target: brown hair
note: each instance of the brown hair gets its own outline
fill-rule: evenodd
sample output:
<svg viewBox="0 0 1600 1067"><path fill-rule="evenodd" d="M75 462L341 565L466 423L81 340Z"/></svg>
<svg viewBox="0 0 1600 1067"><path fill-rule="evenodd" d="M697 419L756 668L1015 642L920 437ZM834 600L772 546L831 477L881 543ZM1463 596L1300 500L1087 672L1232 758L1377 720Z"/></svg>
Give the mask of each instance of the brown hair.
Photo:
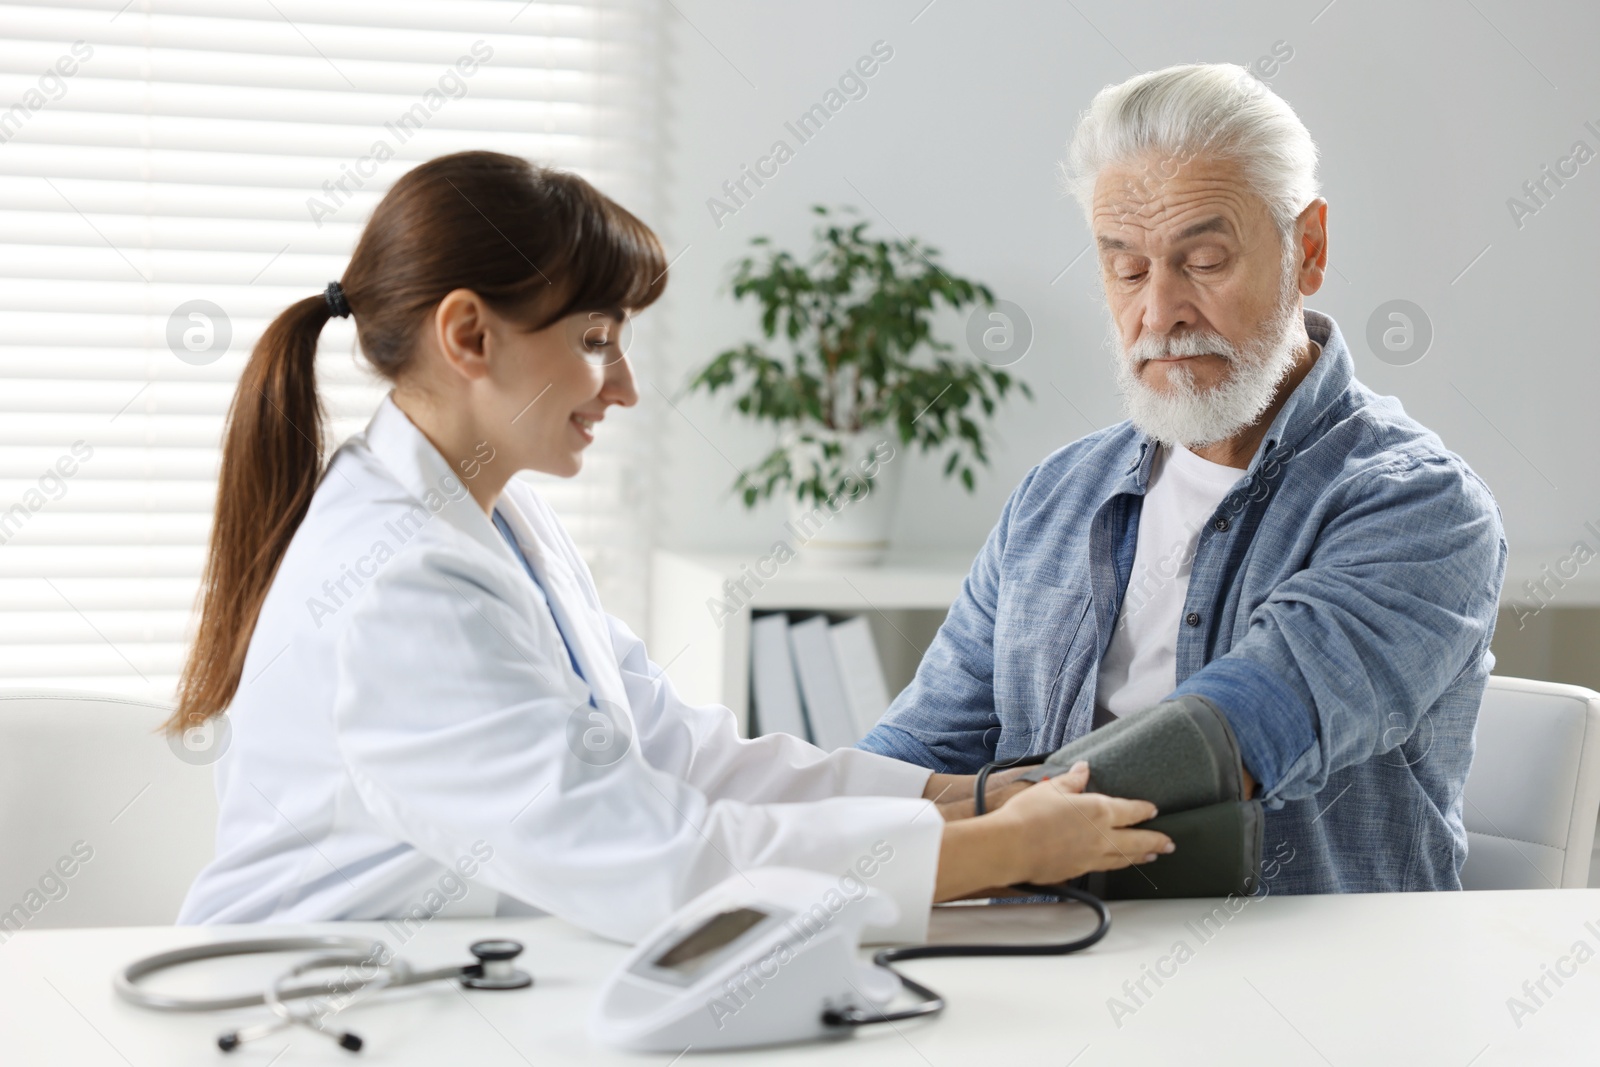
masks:
<svg viewBox="0 0 1600 1067"><path fill-rule="evenodd" d="M399 179L373 211L340 283L355 320L361 351L383 377L398 381L412 359L419 330L442 298L455 289L471 289L502 314L527 320L535 331L578 311L640 310L656 300L665 286L666 264L661 244L648 226L579 177L501 153L474 151L443 156L418 166ZM179 682L177 708L166 726L174 733L223 712L237 691L249 642L269 586L323 474L324 418L316 388L314 366L319 334L332 312L323 294L290 304L263 332L246 364L230 408L224 433L215 517L200 589L200 623Z"/></svg>

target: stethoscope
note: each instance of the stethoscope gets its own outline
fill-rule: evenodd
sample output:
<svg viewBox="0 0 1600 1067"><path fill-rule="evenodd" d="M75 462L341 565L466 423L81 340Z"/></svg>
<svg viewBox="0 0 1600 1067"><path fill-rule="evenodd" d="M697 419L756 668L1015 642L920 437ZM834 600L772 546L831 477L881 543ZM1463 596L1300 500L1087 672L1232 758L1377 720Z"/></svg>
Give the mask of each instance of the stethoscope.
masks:
<svg viewBox="0 0 1600 1067"><path fill-rule="evenodd" d="M441 980L458 980L462 987L477 990L510 990L530 987L534 979L511 963L524 949L519 942L501 939L480 941L468 946L476 962L417 971L401 960L391 958L384 942L330 935L228 941L177 949L143 958L127 966L115 979L115 990L126 1002L151 1010L170 1012L207 1012L266 1005L274 1014L273 1020L221 1034L216 1043L225 1052L295 1024L325 1035L350 1052L359 1051L364 1041L353 1033L327 1027L326 1019L350 1006L359 995ZM227 957L292 951L315 951L320 953L281 973L262 993L223 997L183 997L151 992L137 985L143 978L178 965ZM355 969L355 975L305 984L289 985L293 980L314 971L334 968ZM343 1001L319 1010L295 1010L289 1002L314 997L338 997Z"/></svg>

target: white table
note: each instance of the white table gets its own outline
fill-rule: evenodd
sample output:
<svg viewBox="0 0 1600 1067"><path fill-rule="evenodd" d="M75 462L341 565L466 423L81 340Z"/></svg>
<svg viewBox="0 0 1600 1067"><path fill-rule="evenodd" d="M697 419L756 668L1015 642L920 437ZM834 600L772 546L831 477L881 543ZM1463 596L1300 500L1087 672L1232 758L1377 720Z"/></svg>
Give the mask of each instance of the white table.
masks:
<svg viewBox="0 0 1600 1067"><path fill-rule="evenodd" d="M977 1067L981 1065L1270 1064L1354 1067L1389 1064L1489 1067L1512 1064L1593 1064L1600 1055L1600 957L1561 965L1577 972L1516 1025L1506 1002L1583 942L1600 953L1600 890L1263 898L1203 927L1213 901L1130 902L1115 905L1112 933L1089 952L1071 957L927 960L903 966L949 998L944 1018L865 1031L845 1042L682 1060L678 1062L874 1064L878 1067ZM536 988L516 993L461 993L443 985L418 988L342 1015L343 1025L367 1038L367 1048L355 1056L304 1030L283 1032L226 1057L212 1043L231 1017L158 1015L123 1005L111 992L111 974L134 957L182 944L242 934L336 932L394 939L380 923L198 929L144 928L23 932L0 946L0 1063L10 1067L42 1065L323 1064L527 1065L668 1063L673 1057L615 1054L592 1045L583 1026L595 987L624 951L553 919L432 922L400 954L421 966L464 959L467 942L490 935L522 939ZM934 934L938 940L1055 939L1087 928L1087 914L1068 905L937 909ZM282 957L237 963L210 981L244 985L282 963ZM1136 1001L1125 989L1158 966L1169 974ZM1181 940L1192 955L1161 963ZM1113 1020L1109 997L1134 1010Z"/></svg>

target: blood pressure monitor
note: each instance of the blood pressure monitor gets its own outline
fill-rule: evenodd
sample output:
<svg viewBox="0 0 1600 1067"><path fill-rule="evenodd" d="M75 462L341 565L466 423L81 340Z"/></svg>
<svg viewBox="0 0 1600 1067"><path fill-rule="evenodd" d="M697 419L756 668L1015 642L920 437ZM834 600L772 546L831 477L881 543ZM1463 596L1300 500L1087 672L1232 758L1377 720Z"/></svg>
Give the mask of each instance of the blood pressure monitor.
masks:
<svg viewBox="0 0 1600 1067"><path fill-rule="evenodd" d="M692 1046L695 1050L744 1047L848 1035L852 1028L828 1021L844 1015L880 1014L902 985L891 970L857 959L863 926L888 926L899 917L895 902L878 890L813 871L771 867L736 875L701 895L651 932L631 951L604 984L589 1023L595 1040L625 1049L677 1054Z"/></svg>

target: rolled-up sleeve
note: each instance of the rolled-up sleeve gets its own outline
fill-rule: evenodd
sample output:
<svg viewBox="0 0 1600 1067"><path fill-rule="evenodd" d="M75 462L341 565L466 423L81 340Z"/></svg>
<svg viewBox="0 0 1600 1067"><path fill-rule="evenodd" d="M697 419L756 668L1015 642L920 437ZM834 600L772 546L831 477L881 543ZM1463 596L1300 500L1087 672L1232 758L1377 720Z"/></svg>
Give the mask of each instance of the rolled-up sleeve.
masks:
<svg viewBox="0 0 1600 1067"><path fill-rule="evenodd" d="M1507 553L1499 512L1486 486L1460 464L1446 457L1404 457L1350 478L1335 495L1305 567L1283 582L1252 612L1246 635L1228 651L1182 681L1173 696L1196 692L1222 709L1238 737L1245 764L1260 784L1269 808L1318 793L1331 774L1402 745L1457 675L1474 668L1492 633Z"/></svg>

